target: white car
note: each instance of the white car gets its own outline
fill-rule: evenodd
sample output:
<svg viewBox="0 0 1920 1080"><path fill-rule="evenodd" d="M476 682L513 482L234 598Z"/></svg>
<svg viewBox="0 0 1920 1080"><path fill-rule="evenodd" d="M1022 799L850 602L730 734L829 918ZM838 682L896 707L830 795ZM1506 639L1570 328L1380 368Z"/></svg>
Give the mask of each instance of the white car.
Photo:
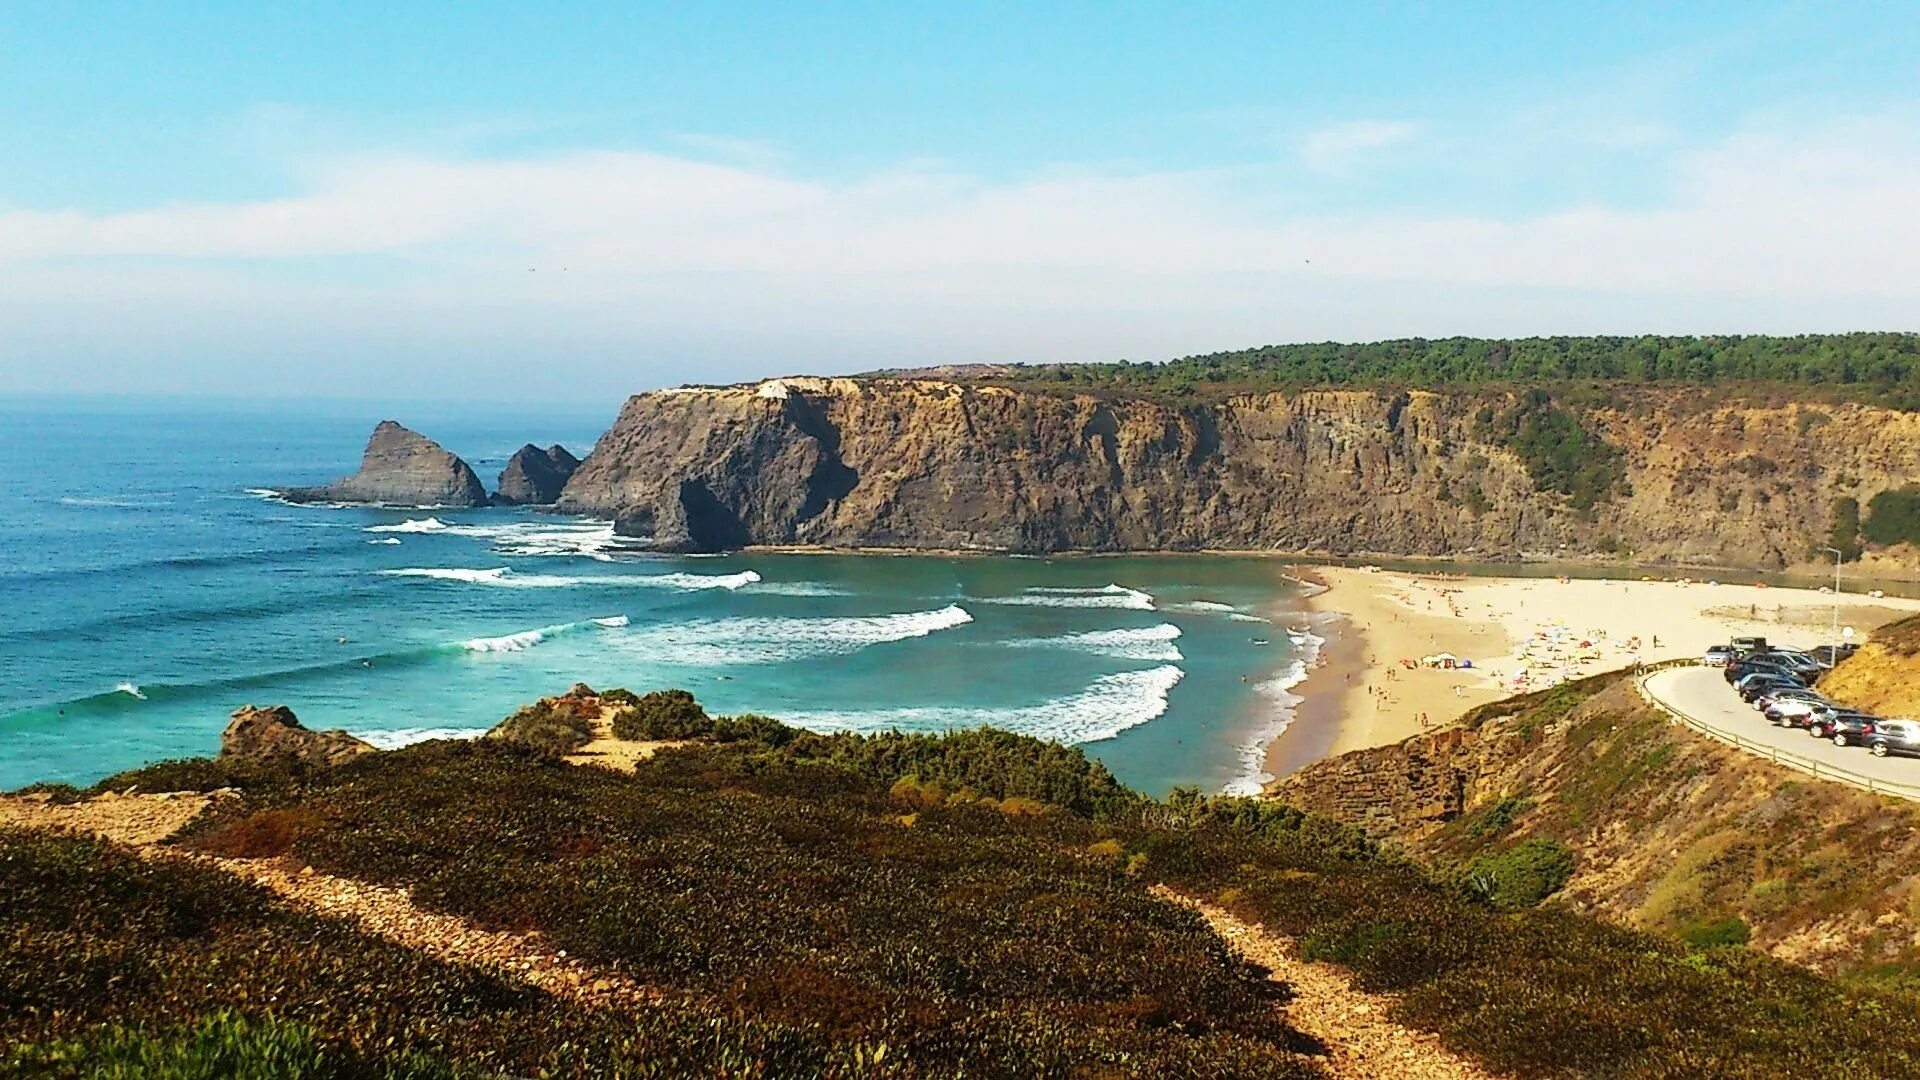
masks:
<svg viewBox="0 0 1920 1080"><path fill-rule="evenodd" d="M1731 646L1725 645L1716 645L1707 649L1702 659L1703 666L1712 667L1724 667L1733 660L1734 652Z"/></svg>
<svg viewBox="0 0 1920 1080"><path fill-rule="evenodd" d="M1833 707L1829 702L1800 698L1788 698L1775 701L1765 711L1765 716L1771 724L1793 727L1804 727L1809 719L1833 712Z"/></svg>

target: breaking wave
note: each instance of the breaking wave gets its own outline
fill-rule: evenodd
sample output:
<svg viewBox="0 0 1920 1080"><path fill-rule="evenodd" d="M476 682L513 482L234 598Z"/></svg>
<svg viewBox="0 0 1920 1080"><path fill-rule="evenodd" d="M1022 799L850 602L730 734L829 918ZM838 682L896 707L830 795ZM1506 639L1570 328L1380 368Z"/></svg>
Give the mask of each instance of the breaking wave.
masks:
<svg viewBox="0 0 1920 1080"><path fill-rule="evenodd" d="M1153 626L1105 630L1007 642L1009 646L1019 648L1065 648L1138 661L1179 662L1185 658L1174 643L1182 634L1180 628L1170 623L1162 623Z"/></svg>
<svg viewBox="0 0 1920 1080"><path fill-rule="evenodd" d="M1287 665L1272 677L1257 685L1256 690L1272 703L1262 723L1256 726L1235 749L1238 767L1235 778L1223 787L1223 794L1256 796L1276 777L1265 768L1267 749L1297 719L1297 708L1305 699L1292 690L1308 678L1315 667L1326 639L1310 631L1289 629L1286 634L1296 651Z"/></svg>
<svg viewBox="0 0 1920 1080"><path fill-rule="evenodd" d="M392 750L422 742L439 739L470 740L483 736L488 729L483 728L416 727L388 730L349 730L349 734L381 750Z"/></svg>
<svg viewBox="0 0 1920 1080"><path fill-rule="evenodd" d="M712 589L735 590L761 581L760 574L751 570L723 575L704 575L684 573L653 575L606 574L602 575L557 575L516 573L507 567L488 569L444 568L404 568L375 571L382 576L423 579L508 588L626 587L669 588L691 591Z"/></svg>
<svg viewBox="0 0 1920 1080"><path fill-rule="evenodd" d="M850 731L869 733L891 730L937 732L989 726L1074 745L1110 739L1126 730L1152 721L1167 710L1169 693L1185 675L1178 666L1166 665L1154 668L1099 676L1083 691L1030 706L1006 708L923 707L862 711L814 712L781 711L782 721L816 731Z"/></svg>
<svg viewBox="0 0 1920 1080"><path fill-rule="evenodd" d="M524 521L489 525L450 523L435 516L367 527L366 532L457 536L488 540L498 554L524 557L565 556L584 557L610 563L619 552L639 553L645 549L630 538L617 535L611 521Z"/></svg>
<svg viewBox="0 0 1920 1080"><path fill-rule="evenodd" d="M1271 623L1270 619L1261 616L1246 613L1232 605L1213 601L1198 600L1165 605L1161 609L1167 611L1222 616L1233 621L1260 623Z"/></svg>
<svg viewBox="0 0 1920 1080"><path fill-rule="evenodd" d="M1091 588L1040 587L1030 588L1015 596L982 598L982 602L1003 605L1078 608L1114 608L1136 610L1154 610L1154 598L1151 594L1116 584L1110 584L1102 587Z"/></svg>
<svg viewBox="0 0 1920 1080"><path fill-rule="evenodd" d="M934 610L874 616L822 617L760 617L701 620L644 628L623 636L620 644L651 662L677 666L716 667L744 664L772 664L819 656L851 653L871 646L922 637L971 623L974 616L956 604Z"/></svg>

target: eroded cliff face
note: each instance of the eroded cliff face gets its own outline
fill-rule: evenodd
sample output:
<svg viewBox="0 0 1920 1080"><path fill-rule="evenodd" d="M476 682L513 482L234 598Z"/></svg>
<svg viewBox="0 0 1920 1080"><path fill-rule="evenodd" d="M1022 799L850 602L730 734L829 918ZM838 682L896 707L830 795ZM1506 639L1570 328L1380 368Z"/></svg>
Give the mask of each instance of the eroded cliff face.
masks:
<svg viewBox="0 0 1920 1080"><path fill-rule="evenodd" d="M1483 558L1628 552L1635 559L1776 567L1801 562L1825 534L1833 496L1868 497L1920 474L1920 417L1861 406L1732 407L1678 390L1583 414L1583 422L1623 450L1627 477L1618 495L1589 512L1575 511L1561 496L1539 492L1521 459L1476 434L1482 409L1504 400L1496 393L1275 392L1187 406L915 379L804 379L636 395L565 488L560 509L615 517L623 534L652 537L663 549L702 550L757 544L958 549L1025 552L1226 549Z"/></svg>

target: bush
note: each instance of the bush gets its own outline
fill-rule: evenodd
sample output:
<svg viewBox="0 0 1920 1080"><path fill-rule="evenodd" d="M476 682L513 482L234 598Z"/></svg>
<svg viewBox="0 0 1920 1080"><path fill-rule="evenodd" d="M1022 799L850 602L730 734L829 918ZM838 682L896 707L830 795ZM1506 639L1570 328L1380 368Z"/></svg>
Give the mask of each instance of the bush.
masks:
<svg viewBox="0 0 1920 1080"><path fill-rule="evenodd" d="M1905 543L1920 543L1920 487L1911 486L1877 494L1869 501L1867 518L1861 531L1866 540L1879 545L1891 545Z"/></svg>
<svg viewBox="0 0 1920 1080"><path fill-rule="evenodd" d="M1534 906L1564 887L1571 878L1575 867L1572 852L1556 841L1533 837L1506 851L1481 855L1468 865L1462 875L1462 885L1468 894L1499 908L1510 910Z"/></svg>
<svg viewBox="0 0 1920 1080"><path fill-rule="evenodd" d="M1689 945L1704 948L1746 945L1751 937L1750 926L1739 916L1728 916L1718 919L1695 922L1682 928L1679 937Z"/></svg>
<svg viewBox="0 0 1920 1080"><path fill-rule="evenodd" d="M591 740L598 707L587 705L582 698L543 698L534 704L521 708L487 733L488 737L531 747L547 754L561 756L572 752Z"/></svg>
<svg viewBox="0 0 1920 1080"><path fill-rule="evenodd" d="M714 732L714 722L690 692L679 688L651 692L638 698L633 704L622 708L614 717L612 723L614 736L628 740L681 740L711 736Z"/></svg>

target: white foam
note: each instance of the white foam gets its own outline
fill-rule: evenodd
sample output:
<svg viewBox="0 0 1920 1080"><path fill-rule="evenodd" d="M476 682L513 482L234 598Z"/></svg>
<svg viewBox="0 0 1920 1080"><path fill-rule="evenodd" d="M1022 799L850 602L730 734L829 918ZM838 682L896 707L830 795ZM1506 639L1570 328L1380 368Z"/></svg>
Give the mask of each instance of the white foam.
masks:
<svg viewBox="0 0 1920 1080"><path fill-rule="evenodd" d="M555 636L593 628L614 629L626 627L629 621L626 616L614 616L578 622L559 624L497 637L469 639L460 643L461 647L470 652L481 653L511 653L525 651Z"/></svg>
<svg viewBox="0 0 1920 1080"><path fill-rule="evenodd" d="M1114 584L1096 588L1035 587L1015 596L984 598L983 602L1001 605L1079 608L1116 608L1136 610L1154 610L1154 598L1148 593Z"/></svg>
<svg viewBox="0 0 1920 1080"><path fill-rule="evenodd" d="M503 653L524 651L546 640L550 632L559 631L560 627L526 631L498 637L470 639L462 643L464 648L471 652L486 653Z"/></svg>
<svg viewBox="0 0 1920 1080"><path fill-rule="evenodd" d="M426 741L439 739L471 740L483 736L487 729L483 728L419 727L377 731L366 730L350 731L348 733L380 750L391 750Z"/></svg>
<svg viewBox="0 0 1920 1080"><path fill-rule="evenodd" d="M874 616L770 618L762 617L701 620L643 628L621 638L621 646L651 662L680 666L711 667L775 663L854 652L871 646L917 638L972 623L972 615L956 604L935 610Z"/></svg>
<svg viewBox="0 0 1920 1080"><path fill-rule="evenodd" d="M369 540L365 542L370 545L379 545L394 546L399 545L403 542L397 537L385 537L387 538Z"/></svg>
<svg viewBox="0 0 1920 1080"><path fill-rule="evenodd" d="M777 595L800 597L832 597L853 595L852 590L837 586L814 582L760 582L755 584L751 590L754 594Z"/></svg>
<svg viewBox="0 0 1920 1080"><path fill-rule="evenodd" d="M432 568L404 568L377 571L380 575L387 576L432 579L477 584L505 584L511 569L504 567L492 569Z"/></svg>
<svg viewBox="0 0 1920 1080"><path fill-rule="evenodd" d="M395 524L370 526L365 531L387 533L417 533L465 537L492 541L493 550L502 555L529 557L583 557L609 562L619 553L641 551L635 539L616 535L612 521L597 520L567 521L524 521L494 524L465 524L430 517L422 519L411 519Z"/></svg>
<svg viewBox="0 0 1920 1080"><path fill-rule="evenodd" d="M1180 628L1170 623L1161 623L1153 626L1122 628L1008 642L1009 646L1019 648L1064 648L1141 661L1178 662L1185 658L1174 643L1182 634Z"/></svg>
<svg viewBox="0 0 1920 1080"><path fill-rule="evenodd" d="M1161 610L1186 613L1223 616L1232 621L1259 623L1268 623L1272 620L1260 616L1246 613L1229 604L1211 601L1198 600L1159 606Z"/></svg>
<svg viewBox="0 0 1920 1080"><path fill-rule="evenodd" d="M1080 692L1027 707L999 708L922 707L863 711L780 713L784 722L817 731L944 731L990 726L1069 744L1103 741L1159 717L1167 710L1169 693L1185 675L1178 666L1168 665L1148 669L1102 675Z"/></svg>
<svg viewBox="0 0 1920 1080"><path fill-rule="evenodd" d="M365 531L375 533L439 533L448 531L450 527L436 517L429 517L422 519L408 519L396 524L368 526Z"/></svg>
<svg viewBox="0 0 1920 1080"><path fill-rule="evenodd" d="M128 695L138 700L146 701L146 696L138 685L131 681L122 681L114 686L114 692Z"/></svg>
<svg viewBox="0 0 1920 1080"><path fill-rule="evenodd" d="M1305 699L1291 691L1310 676L1326 639L1312 632L1288 629L1288 638L1298 651L1284 668L1256 686L1257 692L1272 702L1262 720L1235 749L1238 769L1235 778L1223 787L1222 792L1229 795L1258 796L1275 777L1265 767L1267 747L1295 721L1297 708Z"/></svg>
<svg viewBox="0 0 1920 1080"><path fill-rule="evenodd" d="M136 509L149 505L155 505L154 501L144 501L126 498L102 497L79 497L68 496L57 499L61 505L78 508L101 508Z"/></svg>
<svg viewBox="0 0 1920 1080"><path fill-rule="evenodd" d="M725 575L702 575L679 573L656 575L556 575L515 573L509 567L489 569L437 568L403 568L376 571L379 575L448 581L497 587L519 588L618 587L671 588L689 591L711 589L736 590L759 581L761 575L751 570Z"/></svg>

